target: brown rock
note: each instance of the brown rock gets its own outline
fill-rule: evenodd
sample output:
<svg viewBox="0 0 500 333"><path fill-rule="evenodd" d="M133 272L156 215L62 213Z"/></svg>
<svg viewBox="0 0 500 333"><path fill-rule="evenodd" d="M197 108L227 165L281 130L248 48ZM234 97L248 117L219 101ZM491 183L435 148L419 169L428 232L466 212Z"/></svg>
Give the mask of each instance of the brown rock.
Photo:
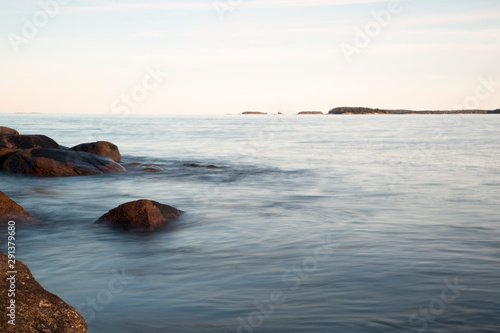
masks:
<svg viewBox="0 0 500 333"><path fill-rule="evenodd" d="M159 230L172 220L180 216L183 212L173 207L149 200L139 200L123 204L111 210L99 218L95 223L103 223L110 224L117 227L127 229L152 230Z"/></svg>
<svg viewBox="0 0 500 333"><path fill-rule="evenodd" d="M54 333L84 333L88 331L86 322L82 316L71 306L66 303L57 296L47 291L36 281L28 267L23 263L16 259L14 269L8 266L14 262L8 260L8 256L0 252L1 279L0 282L0 298L2 306L2 320L0 320L0 332L31 333L35 332ZM14 270L18 272L15 275L15 297L10 298L7 291L10 289L10 281L6 279L12 275L7 272ZM15 326L8 323L10 310L6 308L10 305L11 299L15 299Z"/></svg>
<svg viewBox="0 0 500 333"><path fill-rule="evenodd" d="M2 192L0 190L0 223L5 223L9 221L21 222L28 221L32 221L36 220L19 205Z"/></svg>
<svg viewBox="0 0 500 333"><path fill-rule="evenodd" d="M110 158L116 162L121 162L121 155L117 146L109 142L105 141L97 141L99 142L85 143L70 148L70 150L75 151L81 151L96 154L101 156Z"/></svg>
<svg viewBox="0 0 500 333"><path fill-rule="evenodd" d="M3 165L6 160L12 155L17 152L21 151L20 149L10 148L4 148L0 147L0 170L3 169Z"/></svg>
<svg viewBox="0 0 500 333"><path fill-rule="evenodd" d="M13 129L6 127L0 126L0 137L11 135L19 135L19 132Z"/></svg>
<svg viewBox="0 0 500 333"><path fill-rule="evenodd" d="M39 148L37 149L30 149L19 152L12 155L6 160L3 166L5 171L13 173L37 176L75 176L92 175L104 173L112 173L126 171L123 167L110 159L97 155L84 152L78 152L59 149L49 149Z"/></svg>
<svg viewBox="0 0 500 333"><path fill-rule="evenodd" d="M154 165L146 165L146 166L142 171L151 173L155 173L159 172L164 171L164 169L158 166Z"/></svg>
<svg viewBox="0 0 500 333"><path fill-rule="evenodd" d="M59 144L52 139L44 135L10 135L8 136L4 136L0 138L0 147L6 148L21 149L44 148L60 149Z"/></svg>

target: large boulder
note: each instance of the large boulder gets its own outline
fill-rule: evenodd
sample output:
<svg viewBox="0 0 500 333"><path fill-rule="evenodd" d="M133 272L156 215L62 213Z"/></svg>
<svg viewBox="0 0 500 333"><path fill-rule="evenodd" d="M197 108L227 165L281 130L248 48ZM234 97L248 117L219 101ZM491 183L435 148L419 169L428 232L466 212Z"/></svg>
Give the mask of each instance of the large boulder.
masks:
<svg viewBox="0 0 500 333"><path fill-rule="evenodd" d="M117 146L112 143L105 141L97 141L99 142L86 143L80 144L69 149L75 151L81 151L96 154L101 156L110 158L116 162L121 162L121 155L119 150Z"/></svg>
<svg viewBox="0 0 500 333"><path fill-rule="evenodd" d="M12 135L19 135L19 132L13 129L6 127L0 126L0 137Z"/></svg>
<svg viewBox="0 0 500 333"><path fill-rule="evenodd" d="M28 213L19 205L2 192L0 190L0 223L4 223L10 221L21 222L35 220L32 216Z"/></svg>
<svg viewBox="0 0 500 333"><path fill-rule="evenodd" d="M111 210L99 218L95 223L105 223L120 228L127 229L150 230L157 230L162 228L169 222L180 216L183 212L173 207L149 200L139 200L137 201L129 202L121 205Z"/></svg>
<svg viewBox="0 0 500 333"><path fill-rule="evenodd" d="M84 333L88 331L87 325L83 317L71 306L66 303L57 296L47 291L36 281L28 267L19 260L15 260L15 265L11 267L12 262L8 261L8 256L0 252L1 279L0 280L0 298L2 306L2 320L0 320L0 332L31 333L35 332L54 333ZM10 280L6 280L12 276L8 271L16 271L15 276L15 297L10 297L8 292L12 286ZM15 315L15 325L10 324L8 321L13 319ZM8 309L9 305L12 309L15 305L15 314L14 310ZM13 299L16 302L10 305Z"/></svg>
<svg viewBox="0 0 500 333"><path fill-rule="evenodd" d="M35 149L30 149L18 152L10 156L5 162L3 166L5 171L20 174L38 176L79 176L121 172L126 170L122 166L110 159L100 156L94 154L57 149L50 149L39 148Z"/></svg>
<svg viewBox="0 0 500 333"><path fill-rule="evenodd" d="M6 148L21 149L44 148L60 149L59 144L52 139L44 135L8 135L0 138L0 147Z"/></svg>

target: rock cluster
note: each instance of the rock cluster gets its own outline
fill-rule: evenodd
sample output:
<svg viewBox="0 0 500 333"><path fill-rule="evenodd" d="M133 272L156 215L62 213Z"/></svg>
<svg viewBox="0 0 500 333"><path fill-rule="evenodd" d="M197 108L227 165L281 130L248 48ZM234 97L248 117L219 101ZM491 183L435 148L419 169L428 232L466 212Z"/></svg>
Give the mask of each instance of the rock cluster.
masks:
<svg viewBox="0 0 500 333"><path fill-rule="evenodd" d="M62 147L54 140L44 135L21 135L15 130L5 127L0 127L0 168L8 172L26 175L45 177L48 176L75 176L92 175L104 173L122 172L126 170L118 163L122 158L117 146L109 142L102 141L82 144L76 146L69 149Z"/></svg>
<svg viewBox="0 0 500 333"><path fill-rule="evenodd" d="M104 141L80 144L71 148L60 146L55 140L43 135L20 135L16 130L0 126L0 171L27 176L52 177L87 176L105 173L113 173L127 171L120 165L121 155L117 145ZM15 316L15 326L8 323L9 305L8 291L10 286L9 277L9 257L0 252L1 278L0 285L3 320L0 320L0 332L30 333L34 332L57 333L61 332L70 333L87 332L87 325L83 317L73 308L55 295L45 290L33 277L27 266L19 261L15 261L16 279ZM162 228L170 222L180 216L183 212L173 207L149 200L139 200L120 205L100 217L96 222L124 229L156 231ZM18 223L37 220L0 190L0 223L5 224L12 220ZM135 162L131 167L139 165L144 172L159 172L164 169L154 165L141 166Z"/></svg>

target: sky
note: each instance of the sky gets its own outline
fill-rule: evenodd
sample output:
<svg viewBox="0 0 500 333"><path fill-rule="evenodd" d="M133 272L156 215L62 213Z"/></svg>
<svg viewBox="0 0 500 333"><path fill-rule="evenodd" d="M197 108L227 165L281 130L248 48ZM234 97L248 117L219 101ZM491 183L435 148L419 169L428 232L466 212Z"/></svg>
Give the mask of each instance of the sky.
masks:
<svg viewBox="0 0 500 333"><path fill-rule="evenodd" d="M428 110L473 109L500 109L500 0L410 0L392 1L370 0L193 0L174 1L38 0L0 0L0 113L25 112L110 114L117 113L146 114L236 114L246 111L294 114L301 111L327 111L338 106L358 106L378 108Z"/></svg>

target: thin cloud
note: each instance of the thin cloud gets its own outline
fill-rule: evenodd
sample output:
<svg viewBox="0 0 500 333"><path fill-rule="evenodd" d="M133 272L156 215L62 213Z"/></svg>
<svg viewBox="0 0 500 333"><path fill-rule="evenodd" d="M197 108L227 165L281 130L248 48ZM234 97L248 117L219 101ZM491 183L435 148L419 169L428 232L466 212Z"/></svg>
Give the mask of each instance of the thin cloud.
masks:
<svg viewBox="0 0 500 333"><path fill-rule="evenodd" d="M175 3L145 3L123 4L102 5L88 6L75 6L67 8L65 12L78 13L115 12L134 11L165 10L174 10L195 11L214 10L214 6L217 2L185 2L183 3L177 2ZM241 8L261 9L284 8L311 7L331 6L357 4L374 3L380 3L387 2L387 0L254 0L256 1L246 0L241 3Z"/></svg>
<svg viewBox="0 0 500 333"><path fill-rule="evenodd" d="M222 39L243 38L266 37L298 36L305 35L328 35L328 36L340 34L344 34L348 31L348 27L344 27L328 28L319 28L297 29L268 30L241 32L215 33L189 33L182 35L190 38L203 39Z"/></svg>
<svg viewBox="0 0 500 333"><path fill-rule="evenodd" d="M423 27L430 26L454 24L474 22L483 21L500 20L500 10L493 10L481 10L480 11L456 13L452 14L436 16L430 16L411 18L405 19L396 24L400 26L419 27Z"/></svg>

